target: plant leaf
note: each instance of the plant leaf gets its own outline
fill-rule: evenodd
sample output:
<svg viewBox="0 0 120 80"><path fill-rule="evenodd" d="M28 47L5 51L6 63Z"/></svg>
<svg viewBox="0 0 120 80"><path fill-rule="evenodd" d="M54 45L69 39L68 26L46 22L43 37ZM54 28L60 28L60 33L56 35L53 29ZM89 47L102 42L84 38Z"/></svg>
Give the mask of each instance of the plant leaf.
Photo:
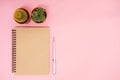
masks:
<svg viewBox="0 0 120 80"><path fill-rule="evenodd" d="M38 14L35 10L32 15L33 16L38 16Z"/></svg>
<svg viewBox="0 0 120 80"><path fill-rule="evenodd" d="M46 19L44 15L43 14L40 18L40 21L44 21Z"/></svg>
<svg viewBox="0 0 120 80"><path fill-rule="evenodd" d="M43 14L45 10L41 8L38 8L37 10L38 14Z"/></svg>

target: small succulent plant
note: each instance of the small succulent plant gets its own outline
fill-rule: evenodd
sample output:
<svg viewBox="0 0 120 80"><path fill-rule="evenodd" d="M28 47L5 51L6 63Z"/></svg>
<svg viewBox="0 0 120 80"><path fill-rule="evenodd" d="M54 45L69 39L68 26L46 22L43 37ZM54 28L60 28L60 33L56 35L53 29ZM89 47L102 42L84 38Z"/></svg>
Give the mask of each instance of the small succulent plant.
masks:
<svg viewBox="0 0 120 80"><path fill-rule="evenodd" d="M28 14L27 10L26 10L22 8L18 8L14 13L14 20L19 23L22 24L27 22L29 18L29 14Z"/></svg>
<svg viewBox="0 0 120 80"><path fill-rule="evenodd" d="M41 23L45 21L46 17L46 10L42 8L36 8L32 11L32 15L31 16L33 21L37 23Z"/></svg>

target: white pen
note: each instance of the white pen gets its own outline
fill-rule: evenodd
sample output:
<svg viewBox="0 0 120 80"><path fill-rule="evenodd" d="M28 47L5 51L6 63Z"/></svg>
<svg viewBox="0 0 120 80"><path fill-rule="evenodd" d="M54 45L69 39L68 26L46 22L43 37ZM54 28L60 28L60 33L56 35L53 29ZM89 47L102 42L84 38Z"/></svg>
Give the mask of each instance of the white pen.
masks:
<svg viewBox="0 0 120 80"><path fill-rule="evenodd" d="M52 54L53 58L52 56L52 61L53 65L51 66L53 67L52 70L54 76L56 73L56 46L55 41L55 37L53 37L52 44L53 45L52 48L53 49L52 52L53 56Z"/></svg>

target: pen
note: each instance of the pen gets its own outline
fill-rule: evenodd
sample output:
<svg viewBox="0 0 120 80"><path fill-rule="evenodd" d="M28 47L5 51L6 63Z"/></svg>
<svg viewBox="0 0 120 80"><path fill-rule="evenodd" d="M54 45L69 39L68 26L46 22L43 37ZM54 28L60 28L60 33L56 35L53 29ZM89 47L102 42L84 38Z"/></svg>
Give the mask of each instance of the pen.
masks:
<svg viewBox="0 0 120 80"><path fill-rule="evenodd" d="M53 42L52 40L53 48L52 46L53 50L53 52L52 50L53 54L52 56L53 56L52 60L53 66L53 70L52 68L53 72L52 70L54 76L56 73L56 46L55 41L55 37L53 37Z"/></svg>

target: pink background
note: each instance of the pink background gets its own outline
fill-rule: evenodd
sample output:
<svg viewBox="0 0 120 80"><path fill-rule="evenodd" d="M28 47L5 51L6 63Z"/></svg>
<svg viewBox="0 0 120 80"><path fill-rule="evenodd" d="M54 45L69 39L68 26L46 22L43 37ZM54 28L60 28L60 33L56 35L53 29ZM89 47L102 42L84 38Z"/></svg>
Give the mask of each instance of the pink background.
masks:
<svg viewBox="0 0 120 80"><path fill-rule="evenodd" d="M9 80L13 79L13 77L17 80L120 80L120 1L118 0L0 0L0 7L1 5L0 12L0 80ZM53 76L50 72L50 75L46 76L14 76L11 72L11 29L15 26L44 26L42 25L49 26L50 26L51 32L51 37L52 35L53 31L56 38L57 66L57 72L55 76ZM13 19L13 13L16 8L22 7L26 8L29 12L34 8L38 6L41 6L47 9L48 17L45 23L41 24L37 24L32 21L28 24L18 25Z"/></svg>

